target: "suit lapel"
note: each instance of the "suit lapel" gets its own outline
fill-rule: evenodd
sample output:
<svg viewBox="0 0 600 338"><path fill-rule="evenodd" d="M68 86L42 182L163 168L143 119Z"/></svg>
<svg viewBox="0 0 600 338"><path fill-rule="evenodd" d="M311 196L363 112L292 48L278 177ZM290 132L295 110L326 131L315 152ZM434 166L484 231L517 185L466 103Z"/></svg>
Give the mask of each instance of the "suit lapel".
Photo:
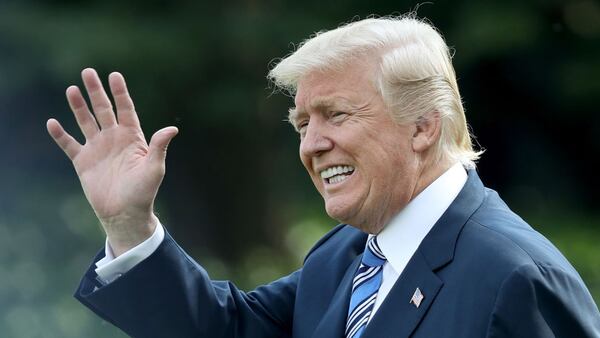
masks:
<svg viewBox="0 0 600 338"><path fill-rule="evenodd" d="M376 314L368 325L361 338L389 338L409 337L416 329L443 286L443 282L435 273L452 261L456 242L463 226L475 210L481 205L484 195L484 187L474 170L470 170L468 179L460 193L423 241L407 265ZM330 337L335 338L344 336L346 320L353 276L363 255L358 255L346 271L322 319L311 336L315 338ZM424 296L418 308L410 301L417 287Z"/></svg>
<svg viewBox="0 0 600 338"><path fill-rule="evenodd" d="M460 193L425 238L401 274L379 309L364 331L363 338L409 337L416 329L443 286L443 282L435 273L453 260L455 245L461 230L469 218L482 203L484 196L484 187L474 170L470 170L468 179ZM418 307L410 301L418 287L424 297Z"/></svg>
<svg viewBox="0 0 600 338"><path fill-rule="evenodd" d="M361 261L363 255L358 255L346 271L335 293L329 306L322 319L315 330L312 336L313 338L332 337L344 337L346 321L351 292L352 281L355 273Z"/></svg>
<svg viewBox="0 0 600 338"><path fill-rule="evenodd" d="M361 338L365 338L408 337L417 326L435 299L436 296L444 284L432 271L422 255L418 251L411 259L401 276L390 291L380 308L367 326ZM410 301L418 287L423 297L418 307Z"/></svg>
<svg viewBox="0 0 600 338"><path fill-rule="evenodd" d="M483 184L474 170L469 170L467 182L459 194L437 222L429 233L424 239L417 251L422 253L432 271L436 271L453 260L457 240L462 229L471 216L481 205L483 201L485 193Z"/></svg>

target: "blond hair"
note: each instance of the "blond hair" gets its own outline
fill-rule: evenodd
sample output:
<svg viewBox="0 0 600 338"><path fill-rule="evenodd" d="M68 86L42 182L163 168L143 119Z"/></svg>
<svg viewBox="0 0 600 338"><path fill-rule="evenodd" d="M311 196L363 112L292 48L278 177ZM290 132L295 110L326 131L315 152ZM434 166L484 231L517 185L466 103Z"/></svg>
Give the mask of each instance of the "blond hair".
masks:
<svg viewBox="0 0 600 338"><path fill-rule="evenodd" d="M371 18L349 23L332 30L319 32L299 45L295 52L279 61L267 76L277 87L294 96L299 79L315 70L343 70L351 61L362 58L375 56L379 62L378 72L374 76L374 82L395 121L399 123L413 123L427 117L429 113L437 112L440 116L441 130L438 142L434 148L436 159L440 161L461 162L466 168L473 168L482 151L474 151L458 87L449 49L440 33L430 24L416 17L414 13L396 17Z"/></svg>

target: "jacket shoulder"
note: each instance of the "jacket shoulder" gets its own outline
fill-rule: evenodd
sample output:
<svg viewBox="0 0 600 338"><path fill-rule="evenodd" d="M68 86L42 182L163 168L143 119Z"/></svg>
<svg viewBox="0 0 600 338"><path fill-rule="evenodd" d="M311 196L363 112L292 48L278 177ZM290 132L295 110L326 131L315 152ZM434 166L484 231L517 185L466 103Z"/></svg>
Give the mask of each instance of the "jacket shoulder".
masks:
<svg viewBox="0 0 600 338"><path fill-rule="evenodd" d="M591 296L582 281L572 274L559 267L542 264L529 264L519 266L510 273L503 282L497 294L487 331L487 337L589 337L600 337L600 314Z"/></svg>
<svg viewBox="0 0 600 338"><path fill-rule="evenodd" d="M540 266L553 267L578 276L577 272L557 248L544 236L533 228L506 205L494 190L486 189L486 196L480 208L468 220L459 238L457 250L459 250L460 244L478 252L491 262L497 267L505 266L507 274L520 266L533 264Z"/></svg>
<svg viewBox="0 0 600 338"><path fill-rule="evenodd" d="M339 224L328 232L316 242L314 246L310 249L305 258L305 262L314 252L331 246L336 247L346 246L354 244L358 240L363 237L366 239L367 234L347 224Z"/></svg>

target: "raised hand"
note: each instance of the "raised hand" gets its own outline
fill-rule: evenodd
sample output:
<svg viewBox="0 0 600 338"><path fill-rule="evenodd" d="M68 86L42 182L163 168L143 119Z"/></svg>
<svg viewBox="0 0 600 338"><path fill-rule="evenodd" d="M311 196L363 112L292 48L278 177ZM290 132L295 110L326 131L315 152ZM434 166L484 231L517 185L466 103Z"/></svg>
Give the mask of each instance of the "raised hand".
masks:
<svg viewBox="0 0 600 338"><path fill-rule="evenodd" d="M167 145L178 132L177 127L167 127L155 132L148 145L142 132L137 114L122 75L115 72L109 75L109 84L116 108L116 116L109 99L95 70L90 68L82 70L82 78L92 106L93 115L77 86L70 86L66 91L67 100L85 139L85 144L79 144L54 118L47 121L48 132L73 163L84 191L85 195L105 230L110 244L116 256L128 250L151 236L157 224L156 218L153 214L153 206L156 195L165 173L165 160Z"/></svg>

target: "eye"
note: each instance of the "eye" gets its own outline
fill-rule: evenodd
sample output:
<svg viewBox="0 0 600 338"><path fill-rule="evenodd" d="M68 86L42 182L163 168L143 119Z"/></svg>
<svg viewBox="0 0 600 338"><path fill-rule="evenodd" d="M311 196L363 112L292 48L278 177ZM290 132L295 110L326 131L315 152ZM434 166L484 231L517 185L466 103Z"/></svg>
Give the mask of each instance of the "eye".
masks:
<svg viewBox="0 0 600 338"><path fill-rule="evenodd" d="M300 120L296 125L296 129L298 133L303 134L304 134L308 125L308 120Z"/></svg>
<svg viewBox="0 0 600 338"><path fill-rule="evenodd" d="M331 112L330 113L330 119L334 120L335 121L343 121L348 115L348 113L343 111L333 111Z"/></svg>

